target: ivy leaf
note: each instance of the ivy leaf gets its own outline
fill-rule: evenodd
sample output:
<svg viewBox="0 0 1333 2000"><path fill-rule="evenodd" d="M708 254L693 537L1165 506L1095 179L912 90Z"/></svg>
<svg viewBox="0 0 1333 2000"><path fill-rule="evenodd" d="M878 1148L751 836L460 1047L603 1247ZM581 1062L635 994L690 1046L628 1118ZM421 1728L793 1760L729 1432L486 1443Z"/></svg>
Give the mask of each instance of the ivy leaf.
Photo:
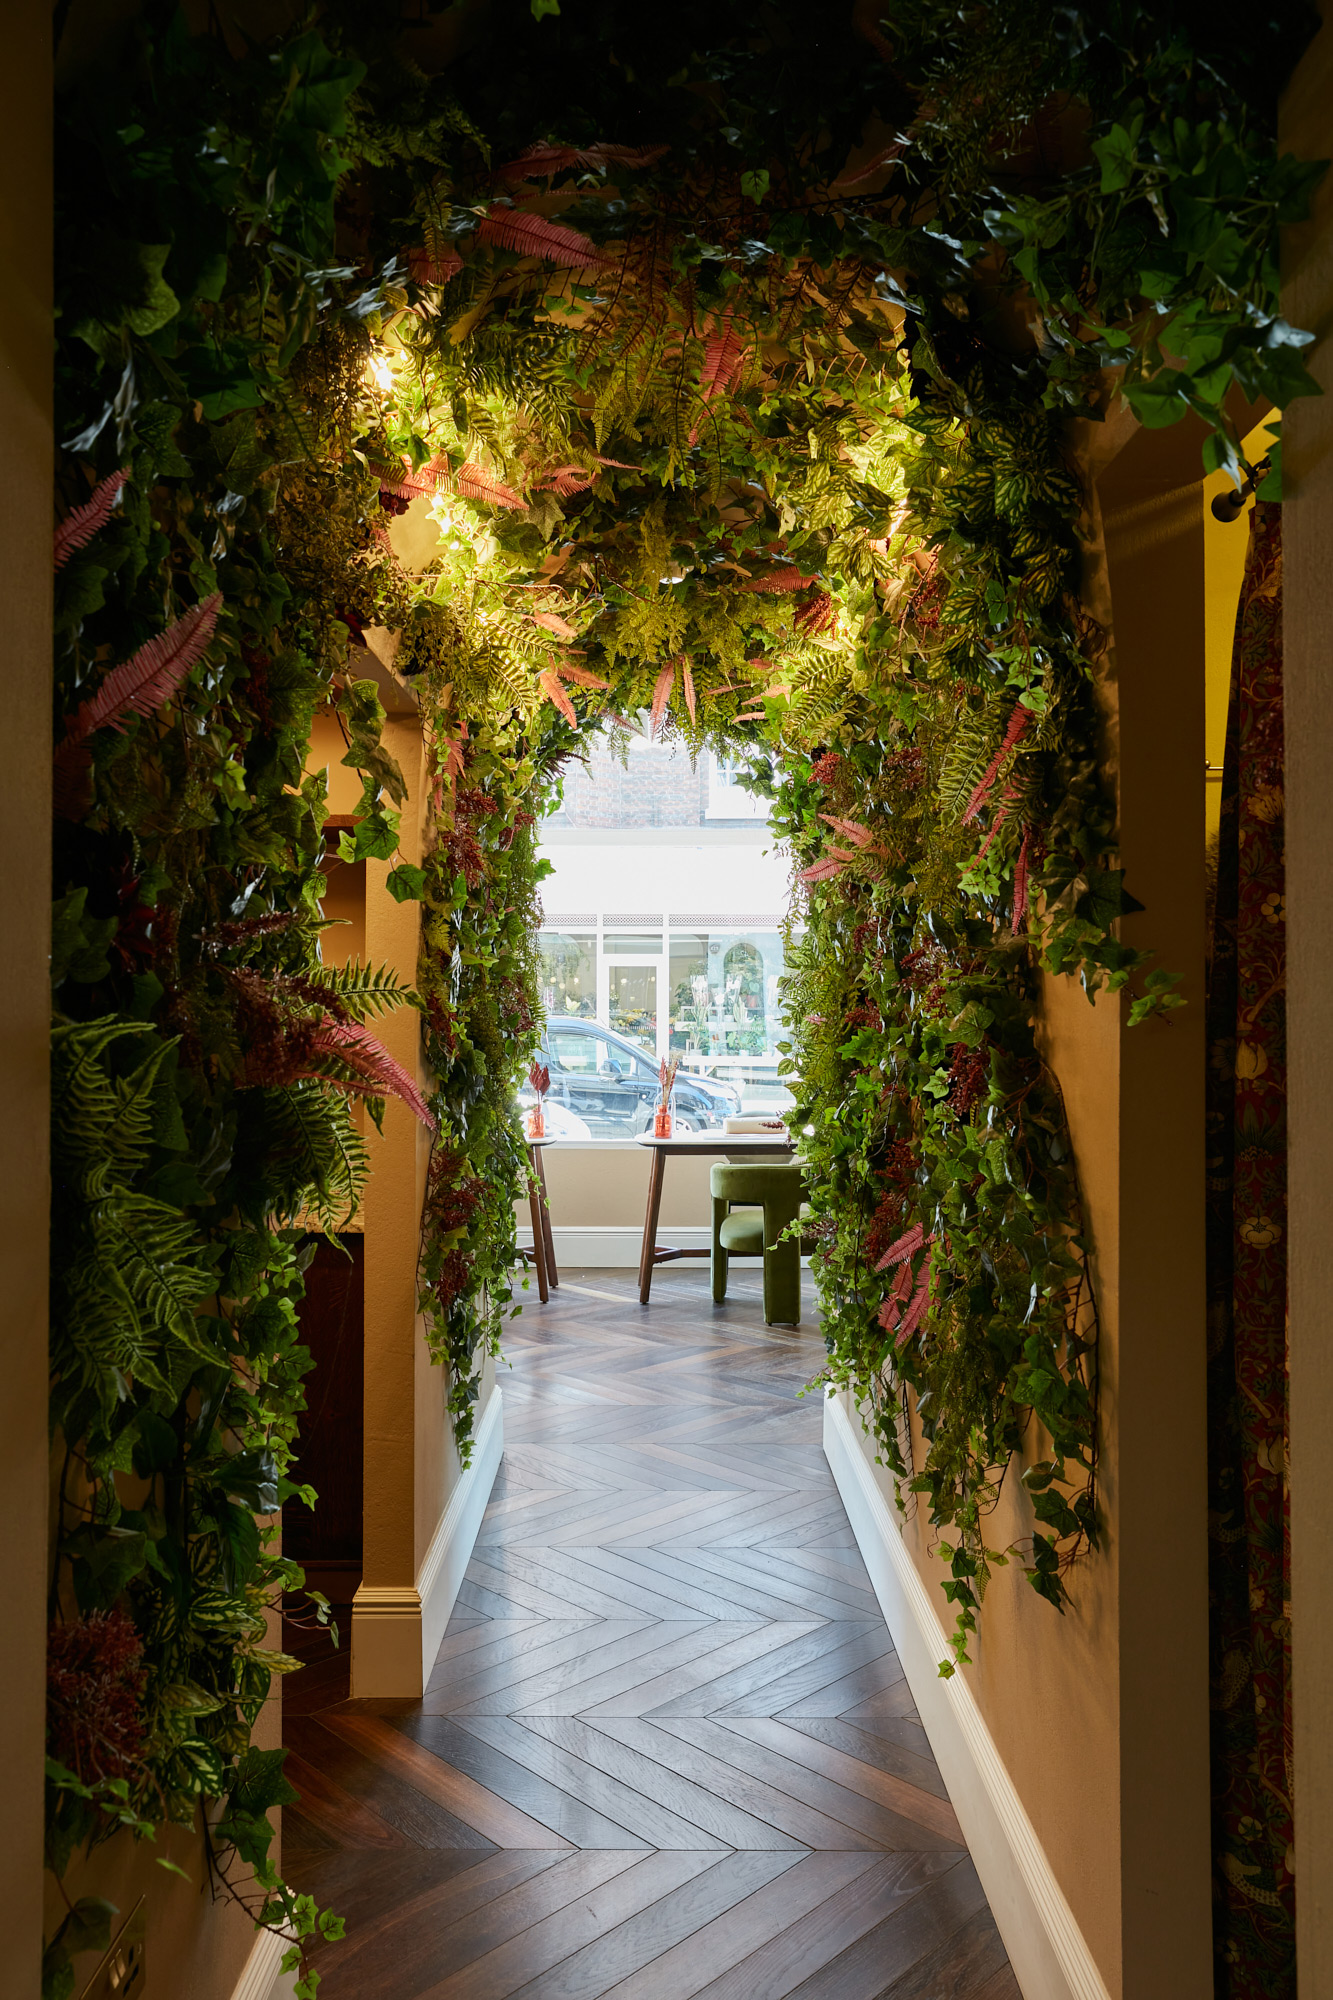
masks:
<svg viewBox="0 0 1333 2000"><path fill-rule="evenodd" d="M386 886L396 902L402 903L411 900L421 901L425 894L426 876L423 868L409 863L400 863L386 875Z"/></svg>

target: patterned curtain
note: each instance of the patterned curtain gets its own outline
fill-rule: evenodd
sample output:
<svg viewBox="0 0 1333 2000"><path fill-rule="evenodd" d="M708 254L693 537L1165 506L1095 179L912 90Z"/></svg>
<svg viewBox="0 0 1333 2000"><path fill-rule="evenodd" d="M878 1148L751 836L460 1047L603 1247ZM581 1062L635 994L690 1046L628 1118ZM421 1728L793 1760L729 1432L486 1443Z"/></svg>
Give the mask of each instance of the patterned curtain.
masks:
<svg viewBox="0 0 1333 2000"><path fill-rule="evenodd" d="M1288 1513L1287 1500L1285 931L1280 507L1256 502L1236 627L1224 771L1208 1006L1207 1190L1211 1736L1216 1986L1217 2000L1293 2000L1296 1991L1292 1830Z"/></svg>

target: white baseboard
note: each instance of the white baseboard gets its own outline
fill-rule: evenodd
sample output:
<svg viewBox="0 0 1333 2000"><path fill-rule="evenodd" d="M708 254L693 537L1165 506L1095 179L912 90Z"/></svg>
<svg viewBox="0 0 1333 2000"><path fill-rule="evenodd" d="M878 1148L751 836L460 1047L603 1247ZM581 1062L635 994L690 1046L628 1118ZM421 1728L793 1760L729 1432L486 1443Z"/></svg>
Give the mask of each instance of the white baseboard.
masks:
<svg viewBox="0 0 1333 2000"><path fill-rule="evenodd" d="M352 1605L351 1693L356 1698L419 1698L428 1682L477 1537L503 1453L503 1392L495 1385L475 1431L472 1462L456 1484L412 1586L360 1585Z"/></svg>
<svg viewBox="0 0 1333 2000"><path fill-rule="evenodd" d="M643 1232L641 1225L575 1225L555 1226L552 1231L558 1270L566 1265L571 1269L638 1268ZM683 1226L660 1224L658 1234L659 1245L685 1249L709 1250L712 1230L708 1224ZM532 1250L532 1230L520 1227L518 1235L520 1247Z"/></svg>
<svg viewBox="0 0 1333 2000"><path fill-rule="evenodd" d="M421 1636L423 1687L428 1683L478 1535L503 1454L503 1409L501 1388L497 1382L493 1387L474 1434L472 1462L455 1488L421 1566L416 1583L421 1606Z"/></svg>
<svg viewBox="0 0 1333 2000"><path fill-rule="evenodd" d="M1109 2000L1108 1990L968 1684L961 1673L941 1680L937 1668L948 1652L945 1628L931 1593L903 1543L892 1505L882 1492L863 1446L859 1419L849 1414L842 1396L829 1395L824 1406L824 1449L919 1712L1025 2000Z"/></svg>
<svg viewBox="0 0 1333 2000"><path fill-rule="evenodd" d="M232 2000L289 2000L299 1974L295 1971L283 1975L280 1970L282 1958L288 1947L288 1940L269 1930L263 1930L258 1933L240 1978L232 1993Z"/></svg>

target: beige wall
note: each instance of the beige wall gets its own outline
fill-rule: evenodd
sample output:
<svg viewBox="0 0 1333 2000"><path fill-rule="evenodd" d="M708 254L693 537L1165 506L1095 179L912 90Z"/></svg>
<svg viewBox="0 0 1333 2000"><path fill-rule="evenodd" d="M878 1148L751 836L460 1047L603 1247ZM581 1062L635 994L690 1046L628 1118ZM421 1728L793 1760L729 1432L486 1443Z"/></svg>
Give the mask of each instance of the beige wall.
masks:
<svg viewBox="0 0 1333 2000"><path fill-rule="evenodd" d="M352 1687L356 1695L409 1696L420 1692L422 1671L418 1577L462 1471L446 1413L447 1378L431 1361L415 1302L419 1225L430 1152L429 1135L405 1104L387 1100L382 1135L362 1122L371 1168L360 1214L365 1236L363 1577L352 1615ZM330 868L326 914L352 920L327 936L331 963L358 954L414 985L417 976L420 905L395 902L384 884L391 862L371 859L359 867L365 887L351 881L352 870ZM423 751L420 720L393 684L385 683L385 693L398 704L386 721L384 743L402 770L409 794L401 814L399 859L420 862L424 827ZM351 815L360 796L360 780L341 764L344 742L331 716L317 719L306 768L328 770L330 812ZM373 1029L389 1053L425 1086L417 1011L404 1006L377 1020ZM484 1368L477 1420L495 1387L494 1367Z"/></svg>
<svg viewBox="0 0 1333 2000"><path fill-rule="evenodd" d="M649 1154L640 1146L584 1147L572 1144L551 1146L544 1157L552 1224L558 1228L577 1226L615 1226L642 1229L646 1206ZM706 1157L671 1159L664 1175L660 1227L711 1225L709 1174L713 1161ZM530 1224L528 1205L524 1201L516 1207L520 1224Z"/></svg>
<svg viewBox="0 0 1333 2000"><path fill-rule="evenodd" d="M1293 1677L1298 1951L1300 2000L1329 2000L1333 1993L1333 1561L1328 1520L1328 1465L1333 1428L1333 1231L1330 1225L1333 1152L1333 868L1330 864L1330 795L1333 790L1333 288L1333 180L1325 176L1310 223L1286 232L1284 308L1293 323L1318 332L1310 363L1325 395L1292 403L1285 420L1284 609L1288 897L1290 1409ZM1281 148L1312 158L1333 152L1333 34L1326 20L1286 95L1280 126Z"/></svg>
<svg viewBox="0 0 1333 2000"><path fill-rule="evenodd" d="M1185 1011L1129 1031L1117 998L1090 1003L1073 981L1046 981L1044 1046L1063 1087L1083 1184L1101 1321L1100 1496L1106 1543L1072 1580L1072 1605L1061 1619L1014 1572L999 1572L987 1595L967 1680L1110 1993L1128 2000L1177 2000L1211 1991L1204 1380L1203 1183L1203 799L1205 648L1204 504L1197 429L1140 433L1122 415L1082 434L1085 468L1099 495L1097 531L1088 553L1086 600L1112 639L1099 673L1130 888L1148 908L1122 925L1125 938L1184 976ZM993 1545L1031 1533L1032 1519L1013 1480L993 1520ZM934 1583L943 1572L918 1521L904 1531L920 1571Z"/></svg>
<svg viewBox="0 0 1333 2000"><path fill-rule="evenodd" d="M8 947L0 995L0 1088L5 1108L5 1143L0 1152L5 1443L0 1479L5 1531L0 1543L0 1601L4 1605L5 1639L0 1651L0 1872L5 1904L0 1993L4 2000L30 2000L39 1987L42 1927L42 1762L46 1572L48 1123L51 699L51 214L50 9L38 0L22 0L7 11L5 40L11 100L0 130L0 257L6 307L0 323L0 432L5 442L0 519L5 575L7 768L0 800L0 931Z"/></svg>

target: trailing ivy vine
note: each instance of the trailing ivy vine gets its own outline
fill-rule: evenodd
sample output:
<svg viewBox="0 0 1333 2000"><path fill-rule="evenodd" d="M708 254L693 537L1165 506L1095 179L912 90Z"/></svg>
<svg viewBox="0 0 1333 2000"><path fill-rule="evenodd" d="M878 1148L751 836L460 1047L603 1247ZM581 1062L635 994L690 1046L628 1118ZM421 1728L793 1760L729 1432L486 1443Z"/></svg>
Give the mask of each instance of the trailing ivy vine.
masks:
<svg viewBox="0 0 1333 2000"><path fill-rule="evenodd" d="M64 98L58 603L54 1422L66 1457L52 1611L51 1861L59 1873L81 1840L206 1814L223 1881L296 1939L337 1927L275 1876L266 1814L292 1791L249 1732L280 1656L266 1646L266 1611L301 1579L262 1525L285 1495L306 1367L294 1320L310 1233L354 1204L367 1165L347 1100L397 1091L435 1126L419 1267L422 1304L465 1455L479 1350L494 1350L511 1293L514 1200L525 1180L512 1096L538 1038L536 822L589 724L609 721L745 753L794 855L806 930L789 954L790 1062L805 1120L830 1375L864 1401L882 1453L948 1553L960 1659L996 1560L1060 1604L1072 1561L1095 1540L1095 1338L1078 1193L1059 1092L1034 1043L1041 969L1133 995L1132 1019L1175 1005L1171 978L1117 938L1127 908L1091 693L1099 640L1078 604L1082 493L1066 420L1102 414L1117 383L1146 424L1203 416L1209 464L1239 465L1227 390L1284 404L1312 387L1276 299L1275 228L1302 212L1316 169L1275 157L1271 117L1279 38L1243 73L1213 11L895 2L810 37L808 11L778 0L759 33L691 0L666 21L592 0L529 8L506 0L470 16L442 79L420 68L430 39L350 4L241 57L155 4ZM395 858L402 779L378 742L383 712L354 667L361 642L387 648L421 703L432 789L426 858L391 869L390 890L423 908L418 994L365 967L334 976L319 959L324 780L303 772L312 717L331 706L365 790L342 853ZM363 1024L392 1004L419 1004L432 1087L425 1105ZM1033 1532L1003 1549L987 1545L995 1498L1022 1441ZM50 1949L47 1991L62 1996L102 1917L79 1907ZM1270 8L1294 58L1306 10Z"/></svg>

